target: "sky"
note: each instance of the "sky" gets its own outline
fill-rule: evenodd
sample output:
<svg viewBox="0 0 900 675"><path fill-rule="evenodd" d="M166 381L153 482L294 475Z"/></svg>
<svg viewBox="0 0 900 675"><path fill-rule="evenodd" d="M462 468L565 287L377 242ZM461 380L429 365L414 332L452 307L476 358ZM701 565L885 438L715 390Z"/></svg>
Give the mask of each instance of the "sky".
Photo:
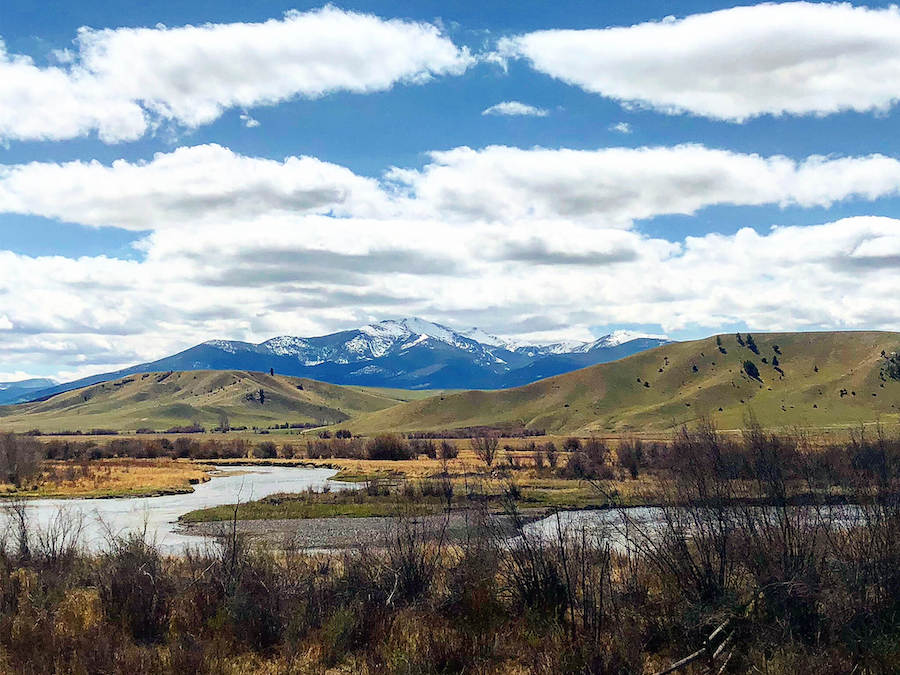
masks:
<svg viewBox="0 0 900 675"><path fill-rule="evenodd" d="M317 335L407 315L526 341L587 340L620 328L688 339L735 331L897 329L900 316L900 9L885 3L733 3L660 1L351 2L327 5L292 2L42 2L7 0L0 7L0 381L43 375L66 380L160 358L209 339L263 340L279 335Z"/></svg>

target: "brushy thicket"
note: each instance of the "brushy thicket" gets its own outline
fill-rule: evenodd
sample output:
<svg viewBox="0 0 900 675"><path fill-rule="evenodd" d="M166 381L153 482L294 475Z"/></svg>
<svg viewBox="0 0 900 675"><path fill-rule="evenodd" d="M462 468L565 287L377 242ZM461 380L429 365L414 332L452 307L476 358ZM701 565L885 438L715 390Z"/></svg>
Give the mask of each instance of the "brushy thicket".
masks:
<svg viewBox="0 0 900 675"><path fill-rule="evenodd" d="M707 424L696 431L682 431L671 445L649 452L629 441L624 467L647 461L670 468L657 496L663 505L652 512L623 510L611 529L566 528L564 513L544 536L526 527L511 501L504 521L474 507L463 532L450 536L449 520L397 518L394 527L370 547L328 556L297 551L257 552L227 526L216 546L180 557L166 558L143 536L112 537L104 551L89 555L78 549L78 525L61 515L48 528L34 529L22 503L7 508L8 528L0 556L0 671L28 673L191 673L288 672L431 673L473 672L594 673L653 672L698 648L717 626L727 625L727 639L713 672L728 658L723 672L810 673L897 672L900 655L900 442L856 435L846 448L813 449L802 439L771 436L754 426L738 440L726 440ZM611 465L604 447L589 441L576 449L586 467ZM828 497L837 486L857 503L848 506ZM708 663L703 659L690 672L703 672Z"/></svg>

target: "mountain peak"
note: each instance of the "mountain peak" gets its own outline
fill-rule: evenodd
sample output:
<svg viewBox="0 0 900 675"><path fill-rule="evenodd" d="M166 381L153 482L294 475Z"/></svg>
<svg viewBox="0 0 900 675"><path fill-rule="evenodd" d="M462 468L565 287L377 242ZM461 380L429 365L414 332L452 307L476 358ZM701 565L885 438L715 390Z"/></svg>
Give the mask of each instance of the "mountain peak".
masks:
<svg viewBox="0 0 900 675"><path fill-rule="evenodd" d="M414 336L426 336L456 346L467 348L473 340L465 335L447 327L418 317L407 317L397 320L390 319L364 326L359 330L365 334L377 338L388 338L403 339Z"/></svg>

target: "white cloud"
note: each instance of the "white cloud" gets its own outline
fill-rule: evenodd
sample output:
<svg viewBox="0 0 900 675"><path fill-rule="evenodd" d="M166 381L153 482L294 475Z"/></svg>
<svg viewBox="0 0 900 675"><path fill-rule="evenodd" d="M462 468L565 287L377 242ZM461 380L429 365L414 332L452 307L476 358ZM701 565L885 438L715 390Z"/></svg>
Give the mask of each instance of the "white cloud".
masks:
<svg viewBox="0 0 900 675"><path fill-rule="evenodd" d="M288 12L283 19L255 23L207 24L200 26L79 30L76 55L67 55L58 67L40 68L26 57L7 54L0 42L0 99L6 104L0 108L0 139L53 140L76 137L97 130L102 140L109 142L132 140L145 134L152 120L170 121L191 128L212 122L227 108L270 105L295 97L317 98L336 91L364 93L385 90L398 83L422 83L436 76L460 74L475 61L468 52L456 46L431 24L380 18L327 6L311 12Z"/></svg>
<svg viewBox="0 0 900 675"><path fill-rule="evenodd" d="M631 26L588 30L544 30L502 40L498 48L503 57L528 59L535 69L576 86L621 101L667 112L688 112L717 119L737 121L764 114L830 114L845 110L884 111L895 105L900 95L895 83L900 79L900 8L871 9L844 3L795 2L746 6Z"/></svg>
<svg viewBox="0 0 900 675"><path fill-rule="evenodd" d="M482 111L481 115L512 116L526 116L545 117L550 113L545 109L537 107L516 101L504 101L489 107Z"/></svg>
<svg viewBox="0 0 900 675"><path fill-rule="evenodd" d="M170 153L157 153L150 162L130 163L120 159L107 167L97 162L39 163L0 167L0 211L44 216L91 226L110 226L133 230L181 228L198 221L229 222L255 217L272 212L353 214L362 215L386 209L388 200L376 181L355 175L348 169L310 157L292 157L279 161L241 156L215 144L180 148Z"/></svg>
<svg viewBox="0 0 900 675"><path fill-rule="evenodd" d="M239 155L215 144L182 148L155 155L150 161L133 163L121 160L105 166L97 162L39 163L0 167L0 211L48 217L95 227L108 226L140 231L173 228L182 231L195 224L247 223L276 214L320 214L381 219L414 218L457 223L567 220L603 227L631 228L635 221L667 214L691 214L705 207L719 204L824 207L848 198L876 199L900 193L900 160L880 155L841 158L812 156L800 162L781 156L765 157L691 145L590 150L532 149L492 146L479 150L463 147L430 154L431 161L420 170L392 169L382 181L357 175L347 168L310 157L289 157L281 161Z"/></svg>
<svg viewBox="0 0 900 675"><path fill-rule="evenodd" d="M421 314L458 326L481 325L490 332L505 334L584 334L591 325L658 324L667 332L698 326L714 328L745 321L754 329L893 328L900 319L900 308L894 300L900 284L900 220L864 216L811 227L777 227L762 235L748 228L729 236L713 234L672 243L631 232L563 221L462 225L440 221L345 219L281 214L246 225L203 225L184 231L161 229L147 240L147 258L141 262L91 258L32 257L0 252L0 293L12 328L0 343L0 368L34 370L30 364L53 364L58 371L87 374L165 355L214 337L260 340L279 334L319 334L398 314Z"/></svg>
<svg viewBox="0 0 900 675"><path fill-rule="evenodd" d="M667 213L689 213L713 204L825 206L848 197L871 199L898 194L900 161L885 156L792 159L742 154L696 146L580 151L494 147L436 152L421 171L393 171L384 182L359 176L348 169L308 157L273 160L241 156L218 145L204 145L159 154L146 162L35 163L0 168L0 211L35 214L90 225L152 231L140 243L145 259L31 257L0 250L0 330L0 369L85 375L163 356L204 340L219 337L260 340L279 334L319 334L398 314L418 314L459 326L477 325L501 335L584 335L595 325L658 324L669 332L702 325L708 329L744 321L755 329L890 327L900 319L895 297L900 284L900 219L856 217L814 227L778 227L762 235L748 228L728 237L715 233L673 242L640 234L633 221Z"/></svg>
<svg viewBox="0 0 900 675"><path fill-rule="evenodd" d="M42 376L23 371L20 370L16 371L0 371L0 382L6 383L23 381L24 380L41 377L44 377Z"/></svg>
<svg viewBox="0 0 900 675"><path fill-rule="evenodd" d="M245 112L240 114L240 119L243 123L245 127L250 128L255 128L260 126L260 122Z"/></svg>
<svg viewBox="0 0 900 675"><path fill-rule="evenodd" d="M632 134L632 129L631 125L627 122L622 121L617 123L610 125L609 130L617 132L623 134Z"/></svg>
<svg viewBox="0 0 900 675"><path fill-rule="evenodd" d="M4 43L0 42L0 108L0 140L60 140L83 135L95 129L100 138L107 142L133 140L141 136L148 127L144 112L136 102L127 100L106 91L95 81L59 67L39 68L28 57L8 55Z"/></svg>
<svg viewBox="0 0 900 675"><path fill-rule="evenodd" d="M404 208L444 219L499 221L564 218L603 226L630 227L634 221L665 214L691 214L704 207L717 204L826 206L854 195L870 199L897 194L900 189L900 161L879 155L848 158L810 157L800 163L783 156L766 157L713 149L696 144L671 147L609 148L593 151L542 149L525 150L496 145L479 150L463 147L431 154L432 161L420 171L395 170L387 176L410 191L411 201Z"/></svg>

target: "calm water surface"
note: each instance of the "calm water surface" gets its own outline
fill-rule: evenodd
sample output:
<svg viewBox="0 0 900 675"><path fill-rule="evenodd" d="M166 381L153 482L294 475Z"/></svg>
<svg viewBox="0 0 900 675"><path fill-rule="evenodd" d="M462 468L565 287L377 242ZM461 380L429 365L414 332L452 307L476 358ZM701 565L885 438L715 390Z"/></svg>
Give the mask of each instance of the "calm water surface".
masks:
<svg viewBox="0 0 900 675"><path fill-rule="evenodd" d="M208 482L196 485L193 493L158 497L99 499L51 499L31 500L26 504L31 523L46 528L62 509L68 515L83 518L83 543L91 549L103 548L109 534L118 535L146 529L149 539L154 539L162 550L175 554L189 546L203 545L205 538L181 534L176 531L178 517L192 510L253 500L283 492L302 492L309 488L320 490L327 486L332 489L349 489L354 485L328 480L338 472L332 469L297 467L263 466L230 466L215 468L217 472Z"/></svg>

